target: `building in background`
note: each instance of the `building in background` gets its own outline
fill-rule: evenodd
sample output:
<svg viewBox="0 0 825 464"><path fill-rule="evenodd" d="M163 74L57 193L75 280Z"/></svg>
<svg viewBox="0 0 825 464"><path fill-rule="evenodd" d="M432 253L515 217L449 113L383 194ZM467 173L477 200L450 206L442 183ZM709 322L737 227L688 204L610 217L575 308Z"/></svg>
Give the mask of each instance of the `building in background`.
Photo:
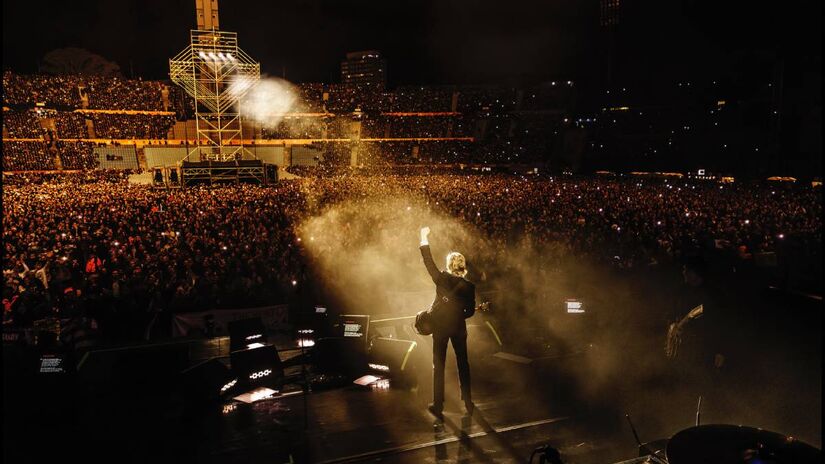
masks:
<svg viewBox="0 0 825 464"><path fill-rule="evenodd" d="M386 61L381 57L380 52L373 50L367 50L347 53L346 60L341 62L341 82L345 84L368 85L372 85L383 89L386 85Z"/></svg>
<svg viewBox="0 0 825 464"><path fill-rule="evenodd" d="M620 0L600 0L600 9L599 22L602 36L604 59L604 71L605 81L603 84L606 89L612 89L614 82L617 50L616 49L617 32L616 30L620 22Z"/></svg>

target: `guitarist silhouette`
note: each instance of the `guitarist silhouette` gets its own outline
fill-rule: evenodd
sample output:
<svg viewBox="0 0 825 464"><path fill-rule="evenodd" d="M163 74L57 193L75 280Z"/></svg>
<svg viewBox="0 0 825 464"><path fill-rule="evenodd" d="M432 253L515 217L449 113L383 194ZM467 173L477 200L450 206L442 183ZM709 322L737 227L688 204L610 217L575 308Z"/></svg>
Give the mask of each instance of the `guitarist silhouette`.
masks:
<svg viewBox="0 0 825 464"><path fill-rule="evenodd" d="M420 230L420 249L425 266L436 287L436 294L431 310L431 316L433 343L433 402L428 408L438 421L443 420L444 395L444 373L448 341L452 344L456 357L462 398L467 414L472 415L473 405L471 397L470 372L467 350L467 332L465 320L475 314L475 285L463 278L467 274L466 261L462 254L455 252L449 253L446 260L447 271L439 271L433 260L428 241L429 227Z"/></svg>

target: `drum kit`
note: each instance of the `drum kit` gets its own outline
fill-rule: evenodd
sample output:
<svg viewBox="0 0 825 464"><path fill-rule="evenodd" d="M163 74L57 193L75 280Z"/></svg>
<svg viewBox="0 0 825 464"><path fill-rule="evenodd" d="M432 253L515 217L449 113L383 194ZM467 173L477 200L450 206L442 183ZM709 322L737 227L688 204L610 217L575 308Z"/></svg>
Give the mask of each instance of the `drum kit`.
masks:
<svg viewBox="0 0 825 464"><path fill-rule="evenodd" d="M645 463L668 464L804 464L821 462L821 451L816 448L793 437L757 428L744 426L716 424L695 426L678 432L668 440L662 440L640 445L640 457L620 464L638 464Z"/></svg>
<svg viewBox="0 0 825 464"><path fill-rule="evenodd" d="M797 464L821 462L821 451L793 437L756 428L732 425L701 425L680 431L670 439L667 445L667 464L740 463L765 464L779 464L792 463Z"/></svg>

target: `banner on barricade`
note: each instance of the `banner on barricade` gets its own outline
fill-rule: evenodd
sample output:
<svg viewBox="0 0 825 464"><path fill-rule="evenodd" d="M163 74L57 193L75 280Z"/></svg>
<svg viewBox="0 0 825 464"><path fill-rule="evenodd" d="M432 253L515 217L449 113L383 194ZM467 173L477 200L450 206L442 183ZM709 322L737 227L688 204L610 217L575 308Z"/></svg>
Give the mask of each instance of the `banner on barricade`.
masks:
<svg viewBox="0 0 825 464"><path fill-rule="evenodd" d="M288 310L286 305L269 306L243 309L217 310L179 314L174 316L172 322L172 330L173 336L187 336L193 331L206 333L208 324L212 324L215 335L228 335L228 322L236 320L260 317L268 330L282 330L288 328Z"/></svg>

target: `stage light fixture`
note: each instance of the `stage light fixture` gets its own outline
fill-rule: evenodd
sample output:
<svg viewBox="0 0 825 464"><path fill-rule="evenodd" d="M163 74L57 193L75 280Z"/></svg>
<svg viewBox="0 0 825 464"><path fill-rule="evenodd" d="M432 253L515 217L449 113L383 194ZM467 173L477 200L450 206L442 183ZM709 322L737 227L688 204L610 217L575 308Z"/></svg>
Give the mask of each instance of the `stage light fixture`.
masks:
<svg viewBox="0 0 825 464"><path fill-rule="evenodd" d="M283 368L276 348L270 344L256 349L248 349L230 352L231 368L238 381L236 388L240 391L250 391L259 387L278 388L284 376Z"/></svg>
<svg viewBox="0 0 825 464"><path fill-rule="evenodd" d="M266 344L266 329L260 317L231 321L227 324L230 337L230 351L237 351L249 348L252 343L261 343Z"/></svg>
<svg viewBox="0 0 825 464"><path fill-rule="evenodd" d="M367 365L372 369L382 371L388 371L390 370L389 366L384 365L380 364L370 363Z"/></svg>
<svg viewBox="0 0 825 464"><path fill-rule="evenodd" d="M231 390L237 382L237 379L232 376L227 366L222 363L219 359L214 358L190 367L182 372L183 381L187 392L187 396L196 401L204 401L217 400L219 396Z"/></svg>
<svg viewBox="0 0 825 464"><path fill-rule="evenodd" d="M381 380L381 378L373 375L366 375L352 381L354 384L362 386L368 386L377 381Z"/></svg>
<svg viewBox="0 0 825 464"><path fill-rule="evenodd" d="M273 372L269 369L265 369L265 370L252 373L249 377L249 378L253 380L264 377L268 376Z"/></svg>
<svg viewBox="0 0 825 464"><path fill-rule="evenodd" d="M260 387L246 393L237 396L232 399L234 399L248 404L265 399L271 398L280 391L264 387Z"/></svg>
<svg viewBox="0 0 825 464"><path fill-rule="evenodd" d="M237 409L237 404L233 403L232 404L228 404L223 406L222 412L223 414L227 414Z"/></svg>
<svg viewBox="0 0 825 464"><path fill-rule="evenodd" d="M399 374L409 367L411 355L417 346L417 342L409 340L403 340L395 338L383 337L377 337L371 341L368 366L377 370Z"/></svg>
<svg viewBox="0 0 825 464"><path fill-rule="evenodd" d="M373 389L382 390L388 390L390 387L390 379L380 379L376 381L371 383L370 385Z"/></svg>
<svg viewBox="0 0 825 464"><path fill-rule="evenodd" d="M255 342L257 343L252 343L247 345L247 348L250 349L254 349L266 346L265 344L259 343Z"/></svg>
<svg viewBox="0 0 825 464"><path fill-rule="evenodd" d="M221 387L220 393L224 393L234 386L237 382L237 379L233 379L233 380L229 382Z"/></svg>

